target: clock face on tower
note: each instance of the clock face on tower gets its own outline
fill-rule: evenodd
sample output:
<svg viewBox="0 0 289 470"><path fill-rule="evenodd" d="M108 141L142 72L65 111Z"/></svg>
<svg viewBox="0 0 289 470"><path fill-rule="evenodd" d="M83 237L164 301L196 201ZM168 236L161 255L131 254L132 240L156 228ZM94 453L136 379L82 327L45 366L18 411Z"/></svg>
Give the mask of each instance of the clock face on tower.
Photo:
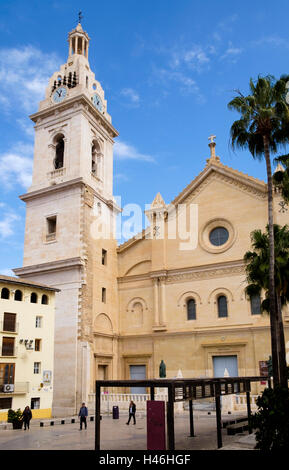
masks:
<svg viewBox="0 0 289 470"><path fill-rule="evenodd" d="M92 98L92 101L94 105L98 111L102 112L103 107L102 102L100 98L97 93L95 93Z"/></svg>
<svg viewBox="0 0 289 470"><path fill-rule="evenodd" d="M67 95L67 88L63 86L60 86L54 91L52 95L52 99L53 103L60 103Z"/></svg>

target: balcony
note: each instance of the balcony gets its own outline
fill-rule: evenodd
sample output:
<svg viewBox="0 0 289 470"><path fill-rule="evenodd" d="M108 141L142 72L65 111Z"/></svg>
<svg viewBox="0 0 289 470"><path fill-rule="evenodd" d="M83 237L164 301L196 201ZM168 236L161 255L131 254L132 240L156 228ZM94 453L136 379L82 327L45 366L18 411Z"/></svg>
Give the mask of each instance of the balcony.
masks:
<svg viewBox="0 0 289 470"><path fill-rule="evenodd" d="M19 328L19 323L16 323L12 321L10 321L4 320L6 321L0 321L0 332L9 333L14 333L18 334Z"/></svg>
<svg viewBox="0 0 289 470"><path fill-rule="evenodd" d="M15 395L19 394L17 395L25 394L29 392L29 382L17 382L13 384L10 384L13 390L14 391L6 391L5 388L7 389L7 387L5 387L5 384L0 384L0 394L3 395L11 395L11 394ZM14 389L13 387L14 385Z"/></svg>
<svg viewBox="0 0 289 470"><path fill-rule="evenodd" d="M56 169L52 171L47 173L48 178L54 180L52 179L57 179L57 178L65 176L66 170L63 166L62 168Z"/></svg>

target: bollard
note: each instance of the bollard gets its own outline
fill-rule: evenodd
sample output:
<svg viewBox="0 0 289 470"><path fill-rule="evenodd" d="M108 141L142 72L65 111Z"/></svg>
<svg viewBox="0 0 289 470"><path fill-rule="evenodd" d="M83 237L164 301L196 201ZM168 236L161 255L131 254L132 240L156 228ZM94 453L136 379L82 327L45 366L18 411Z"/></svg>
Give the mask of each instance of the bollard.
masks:
<svg viewBox="0 0 289 470"><path fill-rule="evenodd" d="M113 419L119 419L119 407L117 406L113 406Z"/></svg>

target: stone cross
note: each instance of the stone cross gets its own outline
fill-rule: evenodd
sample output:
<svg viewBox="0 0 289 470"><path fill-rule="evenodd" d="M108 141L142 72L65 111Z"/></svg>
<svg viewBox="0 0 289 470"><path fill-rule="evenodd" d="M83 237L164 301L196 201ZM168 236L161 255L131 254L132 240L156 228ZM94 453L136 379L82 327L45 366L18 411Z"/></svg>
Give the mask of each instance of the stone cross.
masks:
<svg viewBox="0 0 289 470"><path fill-rule="evenodd" d="M216 144L214 140L217 137L214 135L210 135L208 138L209 141L210 139L210 143L208 144L210 148L211 154L210 158L211 158L215 159L216 157L215 152L215 148Z"/></svg>

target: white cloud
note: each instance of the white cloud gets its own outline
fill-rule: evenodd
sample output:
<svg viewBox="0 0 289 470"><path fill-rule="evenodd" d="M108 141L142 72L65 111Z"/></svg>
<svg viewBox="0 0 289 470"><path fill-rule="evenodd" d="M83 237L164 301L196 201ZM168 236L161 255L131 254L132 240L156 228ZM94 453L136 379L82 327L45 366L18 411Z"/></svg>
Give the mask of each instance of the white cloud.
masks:
<svg viewBox="0 0 289 470"><path fill-rule="evenodd" d="M120 94L126 97L130 100L130 104L137 106L139 105L140 99L139 95L134 89L130 88L125 88L121 90Z"/></svg>
<svg viewBox="0 0 289 470"><path fill-rule="evenodd" d="M0 220L0 237L2 238L6 238L10 236L14 233L14 225L16 221L20 219L20 218L16 213L11 210L9 210L4 213Z"/></svg>
<svg viewBox="0 0 289 470"><path fill-rule="evenodd" d="M162 81L164 85L168 85L171 81L178 83L180 92L184 94L194 94L199 102L201 103L205 102L205 98L201 92L199 87L196 81L189 75L181 71L175 71L168 69L164 68L162 69L155 69L155 75L158 79Z"/></svg>
<svg viewBox="0 0 289 470"><path fill-rule="evenodd" d="M6 108L10 107L13 112L14 105L25 110L25 112L31 112L36 111L39 101L44 98L45 87L47 86L49 78L55 70L57 70L61 62L56 54L47 54L36 48L30 45L17 48L4 48L0 49L0 102L4 104Z"/></svg>
<svg viewBox="0 0 289 470"><path fill-rule="evenodd" d="M118 173L114 175L115 180L122 181L126 182L130 180L129 179L127 175L120 173Z"/></svg>
<svg viewBox="0 0 289 470"><path fill-rule="evenodd" d="M235 13L234 13L217 24L217 29L223 31L221 32L231 33L233 30L233 23L235 23L238 19L238 15Z"/></svg>
<svg viewBox="0 0 289 470"><path fill-rule="evenodd" d="M263 37L258 40L251 41L251 43L250 43L253 47L262 46L266 46L268 45L276 47L282 47L287 49L289 47L288 40L279 36L273 35L269 35L264 37Z"/></svg>
<svg viewBox="0 0 289 470"><path fill-rule="evenodd" d="M184 54L184 61L189 65L194 68L196 68L202 66L202 65L210 62L210 60L206 52L199 46L194 46L188 51Z"/></svg>
<svg viewBox="0 0 289 470"><path fill-rule="evenodd" d="M152 74L150 78L150 83L157 82L161 82L163 87L161 94L164 94L164 88L170 91L173 83L174 93L177 89L182 95L193 94L199 103L203 103L207 100L201 92L198 83L199 74L204 72L210 70L212 60L216 53L215 45L208 44L204 45L200 44L175 44L172 48L161 47L156 50L157 53L165 56L165 61L161 67L159 63L152 67Z"/></svg>
<svg viewBox="0 0 289 470"><path fill-rule="evenodd" d="M227 59L234 63L236 62L236 58L243 52L243 49L242 48L234 47L232 43L230 42L229 41L229 45L222 56L219 58L222 60Z"/></svg>
<svg viewBox="0 0 289 470"><path fill-rule="evenodd" d="M173 50L170 52L169 67L173 70L179 70L183 67L196 71L199 73L208 68L211 60L210 55L214 54L214 50L211 46L207 46L197 45L193 44L188 47L181 47L175 46Z"/></svg>
<svg viewBox="0 0 289 470"><path fill-rule="evenodd" d="M33 147L32 145L19 142L9 151L2 154L0 154L0 171L2 183L9 188L13 187L15 184L19 184L26 189L31 183L32 177L32 172L33 162L32 158L33 152Z"/></svg>
<svg viewBox="0 0 289 470"><path fill-rule="evenodd" d="M1 275L8 276L10 276L15 277L15 273L11 270L13 269L5 268L0 270Z"/></svg>
<svg viewBox="0 0 289 470"><path fill-rule="evenodd" d="M118 140L114 145L114 155L117 160L140 160L150 162L155 162L155 161L154 157L148 154L144 154L139 152L133 145L128 144L124 141Z"/></svg>
<svg viewBox="0 0 289 470"><path fill-rule="evenodd" d="M34 137L34 125L32 122L25 118L20 118L16 120L19 125L26 135L30 137Z"/></svg>

